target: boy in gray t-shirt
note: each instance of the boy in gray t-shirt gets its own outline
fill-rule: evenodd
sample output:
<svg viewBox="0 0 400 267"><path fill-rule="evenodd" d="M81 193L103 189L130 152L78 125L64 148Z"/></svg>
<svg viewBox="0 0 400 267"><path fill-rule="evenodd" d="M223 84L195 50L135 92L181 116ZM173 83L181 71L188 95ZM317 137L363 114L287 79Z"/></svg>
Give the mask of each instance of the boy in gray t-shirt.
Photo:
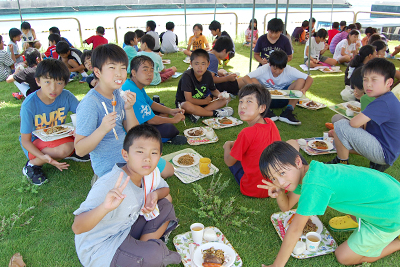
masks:
<svg viewBox="0 0 400 267"><path fill-rule="evenodd" d="M177 222L168 185L161 177L157 165L162 153L162 145L160 132L152 126L144 124L133 128L126 134L122 156L127 163L120 163L115 165L113 170L97 181L90 191L86 199L74 213L75 219L72 228L75 234L75 243L78 256L83 266L166 266L170 264L178 264L181 260L180 255L176 252L169 251L160 238L170 233L176 227Z"/></svg>

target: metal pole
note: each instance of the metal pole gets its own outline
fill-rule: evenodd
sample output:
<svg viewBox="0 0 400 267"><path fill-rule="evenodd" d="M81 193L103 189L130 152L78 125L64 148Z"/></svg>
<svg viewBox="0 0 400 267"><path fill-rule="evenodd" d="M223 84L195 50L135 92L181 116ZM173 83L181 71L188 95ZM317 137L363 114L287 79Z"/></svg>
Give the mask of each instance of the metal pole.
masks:
<svg viewBox="0 0 400 267"><path fill-rule="evenodd" d="M215 4L214 13L214 20L216 20L216 12L217 4L217 0L215 0Z"/></svg>
<svg viewBox="0 0 400 267"><path fill-rule="evenodd" d="M184 22L185 28L185 43L187 47L187 22L186 7L186 0L184 0L184 9L185 23Z"/></svg>
<svg viewBox="0 0 400 267"><path fill-rule="evenodd" d="M275 18L277 18L278 10L278 1L280 0L276 0L275 13Z"/></svg>
<svg viewBox="0 0 400 267"><path fill-rule="evenodd" d="M308 56L308 75L310 75L310 68L311 52L311 40L312 34L311 36L312 28L312 16L313 4L313 0L311 0L310 12L309 29L309 36L308 43L309 41Z"/></svg>
<svg viewBox="0 0 400 267"><path fill-rule="evenodd" d="M18 3L18 7L21 21L22 24L23 21L22 15L21 11L20 4L19 0L16 2Z"/></svg>
<svg viewBox="0 0 400 267"><path fill-rule="evenodd" d="M284 33L283 33L286 37L287 22L288 12L289 4L289 0L287 0L286 10L285 17L285 18Z"/></svg>
<svg viewBox="0 0 400 267"><path fill-rule="evenodd" d="M249 62L250 60L249 67L249 74L251 71L252 60L253 44L253 38L254 38L253 34L254 26L255 10L255 0L253 0L253 11L252 15L251 32L251 37L250 54L250 58Z"/></svg>
<svg viewBox="0 0 400 267"><path fill-rule="evenodd" d="M332 0L331 14L331 28L332 30L333 16L333 12L334 0Z"/></svg>

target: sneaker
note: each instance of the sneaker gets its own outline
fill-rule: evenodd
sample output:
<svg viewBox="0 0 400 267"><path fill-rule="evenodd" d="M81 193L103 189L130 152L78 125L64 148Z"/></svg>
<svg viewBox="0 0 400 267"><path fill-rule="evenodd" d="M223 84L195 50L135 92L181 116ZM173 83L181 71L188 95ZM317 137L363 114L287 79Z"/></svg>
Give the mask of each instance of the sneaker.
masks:
<svg viewBox="0 0 400 267"><path fill-rule="evenodd" d="M341 163L339 164L344 164L349 165L348 160L349 159L345 160L342 160L340 159L336 156L334 159L328 162L325 162L325 164L337 164Z"/></svg>
<svg viewBox="0 0 400 267"><path fill-rule="evenodd" d="M268 109L267 114L266 113L265 117L269 118L273 121L277 121L279 118L280 117L276 116L274 112L272 111L274 110Z"/></svg>
<svg viewBox="0 0 400 267"><path fill-rule="evenodd" d="M82 77L82 79L78 82L81 83L86 83L86 78L88 77Z"/></svg>
<svg viewBox="0 0 400 267"><path fill-rule="evenodd" d="M28 164L29 160L24 167L22 171L25 176L34 184L36 185L40 185L44 183L47 179L44 174L41 166L35 166L37 165L29 166Z"/></svg>
<svg viewBox="0 0 400 267"><path fill-rule="evenodd" d="M225 108L221 108L216 110L215 109L217 117L227 117L233 115L233 111L234 112L232 108L230 107L223 107Z"/></svg>
<svg viewBox="0 0 400 267"><path fill-rule="evenodd" d="M285 109L281 114L279 117L279 120L283 122L285 122L292 125L299 125L302 123L297 119L295 114L293 114L293 110Z"/></svg>
<svg viewBox="0 0 400 267"><path fill-rule="evenodd" d="M14 92L16 93L12 93L12 96L18 100L20 100L25 96L20 92Z"/></svg>
<svg viewBox="0 0 400 267"><path fill-rule="evenodd" d="M75 152L74 150L73 154L65 158L65 159L69 159L77 162L87 162L91 160L90 157L90 155L88 154L82 157L78 156Z"/></svg>
<svg viewBox="0 0 400 267"><path fill-rule="evenodd" d="M197 123L197 121L202 117L192 114L188 114L188 116L193 123Z"/></svg>
<svg viewBox="0 0 400 267"><path fill-rule="evenodd" d="M385 164L383 165L372 162L370 162L370 168L373 169L377 170L381 172L383 172L391 166L387 164Z"/></svg>
<svg viewBox="0 0 400 267"><path fill-rule="evenodd" d="M77 74L73 72L74 73L71 73L69 78L72 79L74 79L77 75Z"/></svg>
<svg viewBox="0 0 400 267"><path fill-rule="evenodd" d="M175 145L182 145L187 143L187 139L186 137L181 135L178 135L174 137L168 141L167 142L167 143Z"/></svg>

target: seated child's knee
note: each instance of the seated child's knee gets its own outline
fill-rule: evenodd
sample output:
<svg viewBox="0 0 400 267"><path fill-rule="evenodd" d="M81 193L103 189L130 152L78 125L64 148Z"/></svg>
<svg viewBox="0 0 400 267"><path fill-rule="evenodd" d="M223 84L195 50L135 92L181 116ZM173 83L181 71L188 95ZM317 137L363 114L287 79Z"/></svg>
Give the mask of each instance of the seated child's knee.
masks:
<svg viewBox="0 0 400 267"><path fill-rule="evenodd" d="M172 203L172 197L169 193L165 198L170 202Z"/></svg>
<svg viewBox="0 0 400 267"><path fill-rule="evenodd" d="M69 142L67 143L66 143L57 147L56 153L58 153L60 159L62 159L71 155L74 150L74 144L73 142Z"/></svg>

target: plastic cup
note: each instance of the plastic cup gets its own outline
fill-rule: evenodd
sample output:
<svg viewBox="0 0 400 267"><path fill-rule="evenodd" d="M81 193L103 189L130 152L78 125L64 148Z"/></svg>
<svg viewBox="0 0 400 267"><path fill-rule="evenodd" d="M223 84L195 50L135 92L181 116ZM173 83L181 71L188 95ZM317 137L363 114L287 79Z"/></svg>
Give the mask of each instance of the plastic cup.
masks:
<svg viewBox="0 0 400 267"><path fill-rule="evenodd" d="M76 114L72 114L70 115L73 126L76 128Z"/></svg>
<svg viewBox="0 0 400 267"><path fill-rule="evenodd" d="M211 159L207 158L201 158L199 162L199 170L201 174L208 174L210 173L210 169Z"/></svg>
<svg viewBox="0 0 400 267"><path fill-rule="evenodd" d="M318 250L321 241L321 237L319 233L314 232L310 232L306 234L306 247L307 251L314 252Z"/></svg>
<svg viewBox="0 0 400 267"><path fill-rule="evenodd" d="M200 223L193 223L190 227L192 235L193 242L199 245L203 244L202 243L204 231L204 225Z"/></svg>

